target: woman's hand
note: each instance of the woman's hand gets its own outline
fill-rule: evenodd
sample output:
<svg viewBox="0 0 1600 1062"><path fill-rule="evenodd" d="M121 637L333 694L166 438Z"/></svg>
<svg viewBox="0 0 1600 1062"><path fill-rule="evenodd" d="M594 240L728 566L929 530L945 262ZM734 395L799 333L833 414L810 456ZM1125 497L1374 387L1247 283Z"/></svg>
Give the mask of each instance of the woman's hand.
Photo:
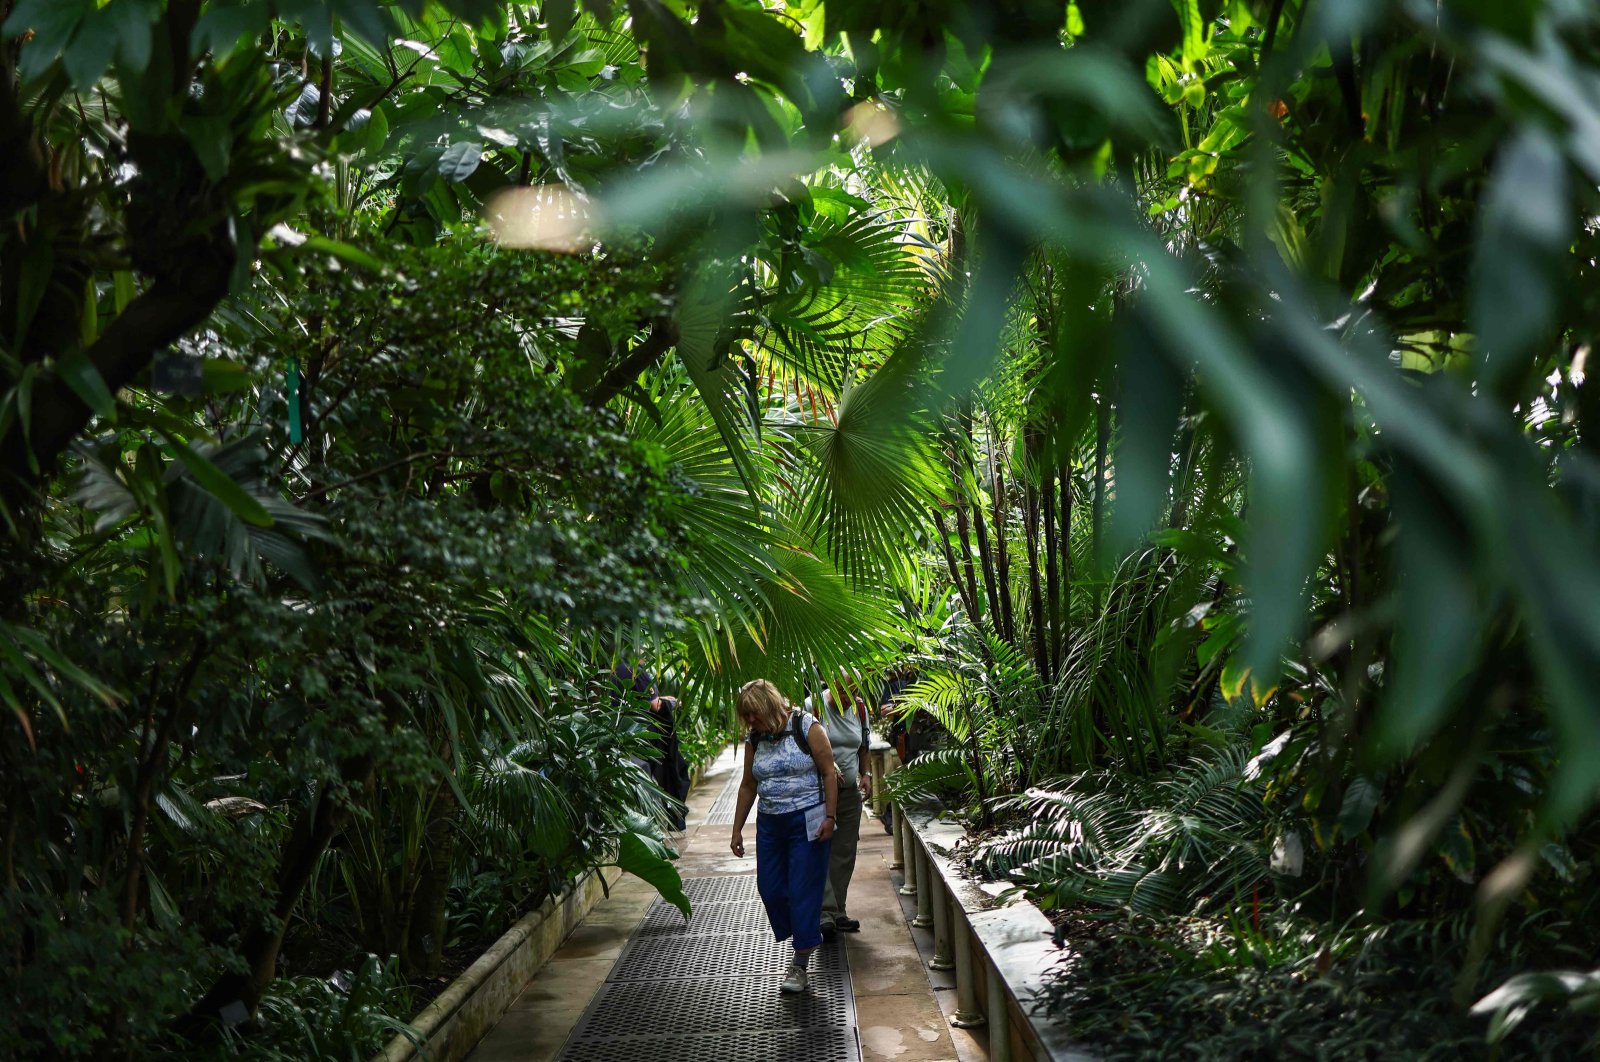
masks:
<svg viewBox="0 0 1600 1062"><path fill-rule="evenodd" d="M836 823L834 817L828 816L822 822L815 840L820 841L825 841L832 837L835 833Z"/></svg>
<svg viewBox="0 0 1600 1062"><path fill-rule="evenodd" d="M731 836L730 847L730 851L737 857L743 857L745 853L745 849L742 837L742 831L735 830Z"/></svg>

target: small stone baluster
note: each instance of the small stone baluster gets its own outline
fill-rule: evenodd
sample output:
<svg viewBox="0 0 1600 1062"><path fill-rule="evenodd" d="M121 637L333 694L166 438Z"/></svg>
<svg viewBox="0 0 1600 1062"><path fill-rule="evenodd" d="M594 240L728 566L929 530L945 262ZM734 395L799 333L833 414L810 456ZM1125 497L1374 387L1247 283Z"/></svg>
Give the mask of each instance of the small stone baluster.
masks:
<svg viewBox="0 0 1600 1062"><path fill-rule="evenodd" d="M920 842L915 845L916 853L918 886L916 915L910 923L913 927L926 928L934 926L933 909L934 897L942 893L944 888L941 876L934 866L925 846Z"/></svg>
<svg viewBox="0 0 1600 1062"><path fill-rule="evenodd" d="M914 855L918 842L902 807L896 807L895 821L898 835L901 837L904 883L899 891L900 895L914 896L918 893L917 861Z"/></svg>
<svg viewBox="0 0 1600 1062"><path fill-rule="evenodd" d="M947 971L954 968L950 926L950 907L953 899L942 885L933 889L933 916L935 941L933 958L928 963L930 970Z"/></svg>
<svg viewBox="0 0 1600 1062"><path fill-rule="evenodd" d="M1011 1062L1012 1058L1010 1039L1009 1016L1005 983L997 968L991 963L988 968L988 1019L989 1047L988 1062Z"/></svg>
<svg viewBox="0 0 1600 1062"><path fill-rule="evenodd" d="M954 943L957 989L957 1009L951 1020L952 1025L959 1028L968 1028L984 1025L985 1018L978 1001L975 980L974 958L970 931L963 906L952 896L950 906Z"/></svg>

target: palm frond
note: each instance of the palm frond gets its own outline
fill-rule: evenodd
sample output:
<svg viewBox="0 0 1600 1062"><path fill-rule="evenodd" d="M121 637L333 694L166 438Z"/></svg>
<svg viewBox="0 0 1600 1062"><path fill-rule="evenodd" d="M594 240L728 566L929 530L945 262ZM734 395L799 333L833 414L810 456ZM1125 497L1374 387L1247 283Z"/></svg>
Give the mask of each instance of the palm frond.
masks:
<svg viewBox="0 0 1600 1062"><path fill-rule="evenodd" d="M928 259L913 250L919 240L901 222L880 212L865 211L838 220L821 214L806 230L799 251L820 282L791 288L788 277L774 276L753 307L755 349L780 377L805 381L838 395L852 378L856 365L876 363L879 351L896 349L908 338L917 319L930 303L938 285L926 266Z"/></svg>
<svg viewBox="0 0 1600 1062"><path fill-rule="evenodd" d="M683 573L698 597L713 607L720 621L730 628L753 630L762 625L764 592L779 575L773 552L777 543L772 512L761 499L758 486L772 480L771 450L740 445L744 453L742 462L734 462L722 425L708 422L709 407L693 401L690 391L680 388L656 401L656 417L637 414L631 426L635 438L658 447L688 489L687 496L668 513L685 535L696 562Z"/></svg>
<svg viewBox="0 0 1600 1062"><path fill-rule="evenodd" d="M543 758L537 745L523 742L503 754L487 755L473 770L468 788L478 817L470 832L482 844L494 850L520 852L522 845L548 858L559 855L573 827L573 818L564 793L540 765Z"/></svg>
<svg viewBox="0 0 1600 1062"><path fill-rule="evenodd" d="M999 802L999 811L1025 814L1026 825L981 845L975 860L992 874L1009 876L1053 904L1084 902L1154 914L1182 913L1236 897L1267 875L1266 852L1257 839L1265 834L1269 817L1257 786L1244 780L1245 757L1238 748L1190 760L1165 777L1146 781L1124 774L1091 772Z"/></svg>
<svg viewBox="0 0 1600 1062"><path fill-rule="evenodd" d="M732 703L733 690L750 678L767 677L793 700L816 672L836 673L891 651L906 636L891 599L869 588L853 585L826 560L797 545L779 545L771 555L776 569L759 589L757 622L746 626L723 624L707 627L691 647L689 666L705 675L704 692Z"/></svg>
<svg viewBox="0 0 1600 1062"><path fill-rule="evenodd" d="M930 799L970 793L975 788L975 779L964 753L958 749L940 749L924 753L911 762L903 765L888 777L886 783L890 795L897 805L911 804Z"/></svg>
<svg viewBox="0 0 1600 1062"><path fill-rule="evenodd" d="M937 456L925 426L916 413L918 401L916 383L923 366L918 352L908 346L895 353L886 365L863 382L847 389L839 405L836 424L806 426L799 430L814 463L800 516L801 524L825 543L833 560L848 575L857 576L882 566L882 561L900 550L925 521L929 501L940 493Z"/></svg>

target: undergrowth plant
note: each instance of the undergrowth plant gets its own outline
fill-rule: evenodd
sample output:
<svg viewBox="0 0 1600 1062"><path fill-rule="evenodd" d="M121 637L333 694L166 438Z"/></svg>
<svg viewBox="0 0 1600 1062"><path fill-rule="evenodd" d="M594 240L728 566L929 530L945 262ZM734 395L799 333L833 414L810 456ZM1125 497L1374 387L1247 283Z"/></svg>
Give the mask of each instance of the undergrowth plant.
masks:
<svg viewBox="0 0 1600 1062"><path fill-rule="evenodd" d="M231 1037L226 1041L226 1054L273 1062L310 1059L364 1062L380 1051L396 1036L406 1037L416 1046L424 1041L407 1023L413 1011L411 990L396 961L368 955L353 969L340 969L326 976L303 976L280 979L262 1001L257 1020L258 1026L249 1038Z"/></svg>
<svg viewBox="0 0 1600 1062"><path fill-rule="evenodd" d="M1080 908L1060 913L1071 946L1052 977L1046 1007L1080 1040L1110 1059L1232 1058L1263 1061L1288 1057L1444 1060L1483 1057L1558 1059L1590 1057L1600 1044L1594 1025L1546 989L1497 993L1489 1011L1500 1007L1501 1022L1486 1033L1484 1020L1463 1006L1456 990L1459 972L1472 950L1471 919L1370 921L1330 924L1287 907L1266 907L1256 927L1247 909L1226 917L1153 917ZM1557 960L1572 924L1539 915L1501 925L1491 966L1483 968L1478 984L1492 984L1512 970Z"/></svg>
<svg viewBox="0 0 1600 1062"><path fill-rule="evenodd" d="M972 861L988 876L1016 881L1049 912L1087 903L1149 915L1184 914L1245 905L1269 876L1269 846L1276 822L1262 798L1262 783L1249 777L1249 751L1237 747L1196 756L1163 775L1149 778L1118 771L1088 772L996 801L997 820L1016 825L976 846Z"/></svg>

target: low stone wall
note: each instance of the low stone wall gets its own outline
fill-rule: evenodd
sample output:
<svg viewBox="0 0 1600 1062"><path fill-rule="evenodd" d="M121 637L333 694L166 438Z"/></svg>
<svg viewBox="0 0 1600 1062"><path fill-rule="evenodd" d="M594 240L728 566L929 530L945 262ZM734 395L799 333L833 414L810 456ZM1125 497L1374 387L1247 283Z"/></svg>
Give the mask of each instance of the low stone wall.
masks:
<svg viewBox="0 0 1600 1062"><path fill-rule="evenodd" d="M395 1037L372 1062L407 1062L418 1057L429 1062L456 1062L466 1056L482 1037L502 1017L541 966L604 895L604 891L622 875L615 866L586 873L562 893L548 898L535 910L522 918L410 1022L421 1042L421 1050L405 1035Z"/></svg>
<svg viewBox="0 0 1600 1062"><path fill-rule="evenodd" d="M1089 1062L1097 1057L1092 1052L1070 1042L1062 1025L1049 1021L1035 1005L1044 989L1045 973L1061 955L1050 921L1030 903L1021 900L999 907L992 896L958 873L951 860L956 844L965 835L962 827L939 820L937 808L895 808L895 863L902 865L906 881L901 893L917 897L913 925L933 928L936 952L929 966L955 971L958 1005L951 1022L961 1028L988 1024L990 1061Z"/></svg>
<svg viewBox="0 0 1600 1062"><path fill-rule="evenodd" d="M459 1062L503 1016L537 972L623 873L614 866L584 874L560 894L546 899L537 909L524 916L410 1022L421 1048L405 1035L395 1037L371 1062L408 1062L414 1058L429 1062ZM698 785L710 761L695 766L691 774L691 787Z"/></svg>

